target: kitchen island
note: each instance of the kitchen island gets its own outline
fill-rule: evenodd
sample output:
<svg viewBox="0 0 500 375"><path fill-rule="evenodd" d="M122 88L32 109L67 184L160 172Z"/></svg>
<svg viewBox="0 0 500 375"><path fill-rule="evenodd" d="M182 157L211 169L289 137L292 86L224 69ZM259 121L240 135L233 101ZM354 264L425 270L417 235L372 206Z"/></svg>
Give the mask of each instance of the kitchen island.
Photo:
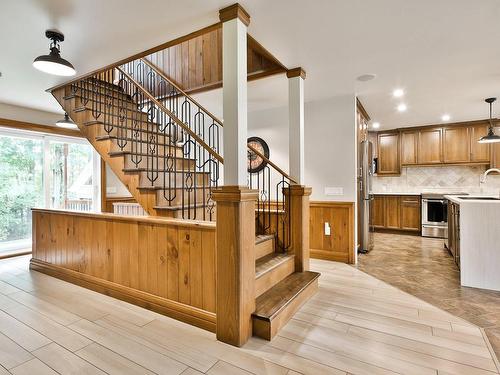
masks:
<svg viewBox="0 0 500 375"><path fill-rule="evenodd" d="M495 197L485 197L463 196L446 195L445 198L457 205L457 220L455 239L459 253L459 260L461 285L471 287L500 291L500 200Z"/></svg>

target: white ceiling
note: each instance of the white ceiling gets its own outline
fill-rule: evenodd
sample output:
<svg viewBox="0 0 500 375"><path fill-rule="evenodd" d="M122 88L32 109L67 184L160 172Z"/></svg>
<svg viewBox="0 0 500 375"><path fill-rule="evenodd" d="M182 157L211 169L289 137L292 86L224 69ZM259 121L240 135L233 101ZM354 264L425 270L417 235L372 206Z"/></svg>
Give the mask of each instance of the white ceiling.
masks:
<svg viewBox="0 0 500 375"><path fill-rule="evenodd" d="M484 118L488 115L483 99L489 96L500 96L500 0L313 0L241 0L252 17L249 32L288 67L302 66L307 70L306 101L312 101L349 93L357 93L373 120L379 121L383 128L389 128L439 122L442 113L449 113L454 121ZM62 56L74 64L79 75L218 21L218 9L234 2L223 0L85 0L18 0L1 3L0 26L2 53L0 61L0 102L55 112L61 112L56 102L43 90L65 80L38 72L30 66L35 57L48 52L48 42L44 35L45 29L56 27L65 33L66 40L62 45ZM253 110L286 104L286 79L281 76L250 83L249 88L249 108ZM409 106L406 113L398 113L395 108L399 102L391 97L393 88L403 88L406 94L403 100ZM363 83L356 81L357 76L371 72L378 76L375 80ZM214 102L221 92L203 94L201 98ZM500 114L498 105L494 115Z"/></svg>

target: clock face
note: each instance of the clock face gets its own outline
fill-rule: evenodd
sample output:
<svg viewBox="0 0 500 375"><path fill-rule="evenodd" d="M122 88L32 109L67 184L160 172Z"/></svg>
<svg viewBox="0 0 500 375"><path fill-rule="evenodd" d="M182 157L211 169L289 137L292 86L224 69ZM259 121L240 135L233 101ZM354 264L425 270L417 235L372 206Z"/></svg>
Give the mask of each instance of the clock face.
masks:
<svg viewBox="0 0 500 375"><path fill-rule="evenodd" d="M248 149L248 159L247 163L248 167L248 172L253 173L259 172L264 169L267 163L264 159L256 154L252 151ZM266 142L262 139L258 137L251 137L247 139L247 144L253 147L267 158L269 158L269 148Z"/></svg>

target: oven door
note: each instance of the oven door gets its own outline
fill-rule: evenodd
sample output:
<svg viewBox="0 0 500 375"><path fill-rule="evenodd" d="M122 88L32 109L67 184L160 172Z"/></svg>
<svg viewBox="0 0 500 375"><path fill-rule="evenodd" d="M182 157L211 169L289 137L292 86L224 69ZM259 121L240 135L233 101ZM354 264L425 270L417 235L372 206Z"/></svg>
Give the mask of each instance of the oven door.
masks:
<svg viewBox="0 0 500 375"><path fill-rule="evenodd" d="M446 200L442 199L422 199L422 225L432 225L443 226L447 225L447 221L448 217Z"/></svg>

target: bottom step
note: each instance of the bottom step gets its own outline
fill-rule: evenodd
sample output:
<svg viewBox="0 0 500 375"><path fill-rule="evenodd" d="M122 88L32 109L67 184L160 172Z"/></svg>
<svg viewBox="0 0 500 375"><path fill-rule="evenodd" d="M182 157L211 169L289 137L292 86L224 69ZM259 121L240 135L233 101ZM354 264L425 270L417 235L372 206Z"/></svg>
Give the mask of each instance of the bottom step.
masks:
<svg viewBox="0 0 500 375"><path fill-rule="evenodd" d="M318 288L318 279L320 275L318 272L305 271L303 272L296 272L290 275L260 296L256 300L256 312L252 314L253 324L253 334L267 340L271 340L278 332L293 316L298 309L311 297L315 294Z"/></svg>

